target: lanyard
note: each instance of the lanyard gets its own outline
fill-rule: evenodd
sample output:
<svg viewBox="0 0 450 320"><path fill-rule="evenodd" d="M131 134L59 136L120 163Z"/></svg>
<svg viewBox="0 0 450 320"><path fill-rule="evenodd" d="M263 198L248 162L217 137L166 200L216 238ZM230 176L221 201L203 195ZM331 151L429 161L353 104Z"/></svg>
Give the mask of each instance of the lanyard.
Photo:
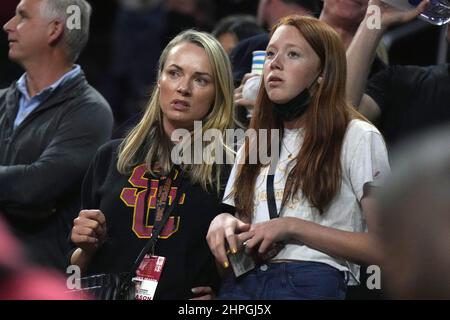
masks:
<svg viewBox="0 0 450 320"><path fill-rule="evenodd" d="M167 206L170 190L173 185L178 185L179 179L180 169L175 166L173 166L168 176L164 179L164 183L160 188L159 185L162 179L161 177L158 186L158 192L156 208L156 215L151 237L136 259L131 270L133 274L140 264L145 255L151 250L151 254L153 255L156 242L169 217L177 203L181 194L181 188L177 189L177 193L170 206ZM145 201L145 212L147 212L149 188L148 186ZM150 177L149 179L149 185L150 183Z"/></svg>
<svg viewBox="0 0 450 320"><path fill-rule="evenodd" d="M278 218L283 208L283 206L281 206L280 210L278 213L276 202L274 190L274 179L277 165L279 158L280 153L281 155L281 143L279 143L279 151L278 155L275 159L271 161L267 178L266 182L267 202L270 219Z"/></svg>

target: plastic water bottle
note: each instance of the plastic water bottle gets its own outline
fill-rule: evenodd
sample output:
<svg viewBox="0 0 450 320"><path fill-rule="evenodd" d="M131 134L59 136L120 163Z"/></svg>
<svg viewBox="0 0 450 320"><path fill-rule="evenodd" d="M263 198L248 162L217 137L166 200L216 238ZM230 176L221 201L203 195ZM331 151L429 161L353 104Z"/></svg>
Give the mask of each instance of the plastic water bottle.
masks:
<svg viewBox="0 0 450 320"><path fill-rule="evenodd" d="M253 51L252 67L251 73L258 75L248 79L244 85L242 92L243 98L249 100L255 100L258 93L261 81L266 54L265 51L257 50L259 51Z"/></svg>
<svg viewBox="0 0 450 320"><path fill-rule="evenodd" d="M428 5L424 12L420 14L419 18L425 21L435 25L442 25L448 23L450 20L450 0L430 0ZM403 10L409 10L415 7L420 4L421 0L381 0L384 2L396 8Z"/></svg>

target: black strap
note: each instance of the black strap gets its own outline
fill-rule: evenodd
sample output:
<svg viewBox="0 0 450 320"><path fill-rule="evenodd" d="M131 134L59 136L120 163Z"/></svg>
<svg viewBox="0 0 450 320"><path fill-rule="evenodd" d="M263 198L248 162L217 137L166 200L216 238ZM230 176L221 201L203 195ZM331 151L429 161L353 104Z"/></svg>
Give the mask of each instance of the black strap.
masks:
<svg viewBox="0 0 450 320"><path fill-rule="evenodd" d="M280 208L280 212L278 212L276 202L274 190L274 179L277 165L279 157L281 154L281 140L279 143L279 151L278 155L275 159L271 161L267 177L266 186L267 198L268 212L269 210L270 219L273 219L279 217L279 213L281 213L282 207ZM283 139L283 137L280 138Z"/></svg>
<svg viewBox="0 0 450 320"><path fill-rule="evenodd" d="M164 187L169 188L164 200L159 197L161 194L158 189L158 195L156 209L161 208L161 203L163 203L163 207L162 209L164 212L160 220L156 218L158 218L158 211L156 214L155 220L155 224L152 230L152 234L150 238L136 259L130 271L132 275L139 266L145 256L155 245L158 239L159 235L163 229L170 215L173 211L175 207L178 202L182 192L181 188L178 188L176 195L169 207L167 203L172 186L177 185L181 178L177 176L181 173L178 167L174 166L171 171L169 175L165 180ZM146 203L149 199L146 197Z"/></svg>
<svg viewBox="0 0 450 320"><path fill-rule="evenodd" d="M277 164L281 153L281 142L279 145L279 152L277 157L271 161L267 177L266 186L267 198L267 202L270 218L271 219L278 218L283 208L283 204L278 213L276 202L274 188L274 179L276 171ZM287 241L282 241L273 244L271 248L264 254L262 256L263 261L267 261L271 259L277 255L285 245Z"/></svg>
<svg viewBox="0 0 450 320"><path fill-rule="evenodd" d="M270 218L271 219L277 218L279 215L277 208L274 191L274 174L269 174L267 177L267 183L266 187L267 195L267 202Z"/></svg>

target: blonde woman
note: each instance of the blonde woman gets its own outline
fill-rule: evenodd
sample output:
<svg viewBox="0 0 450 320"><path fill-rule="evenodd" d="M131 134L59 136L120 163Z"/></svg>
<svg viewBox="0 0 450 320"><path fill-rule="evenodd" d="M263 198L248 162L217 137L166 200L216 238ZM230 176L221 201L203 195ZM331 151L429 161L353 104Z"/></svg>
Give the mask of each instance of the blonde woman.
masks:
<svg viewBox="0 0 450 320"><path fill-rule="evenodd" d="M221 212L221 193L229 172L219 164L222 159L210 164L184 162L175 172L171 155L175 144L171 138L175 130L183 129L190 133L194 128L194 121L201 121L203 130L216 129L223 133L232 125L233 88L230 65L223 49L213 37L205 33L189 30L176 36L164 50L160 58L157 81L145 114L137 126L121 141L113 141L103 146L98 152L85 178L82 192L84 209L74 221L71 238L76 247L71 255L71 263L79 266L87 274L127 272L149 239L156 224L155 220L162 201L167 201L166 207L174 207L151 253L166 259L155 294L155 299L179 299L197 297L208 298L218 279L213 258L205 240L207 229L214 216ZM173 180L164 199L163 187L169 177ZM222 140L219 144L226 150ZM202 145L207 147L208 141Z"/></svg>

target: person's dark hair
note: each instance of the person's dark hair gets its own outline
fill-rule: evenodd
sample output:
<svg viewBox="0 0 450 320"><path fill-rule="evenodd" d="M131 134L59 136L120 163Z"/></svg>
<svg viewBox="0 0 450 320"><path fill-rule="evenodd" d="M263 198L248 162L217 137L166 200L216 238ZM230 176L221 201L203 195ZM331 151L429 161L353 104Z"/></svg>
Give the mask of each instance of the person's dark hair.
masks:
<svg viewBox="0 0 450 320"><path fill-rule="evenodd" d="M285 3L294 4L301 6L305 9L311 12L314 16L318 17L320 13L321 9L321 1L317 0L281 0Z"/></svg>
<svg viewBox="0 0 450 320"><path fill-rule="evenodd" d="M257 23L256 18L250 15L230 15L220 20L212 31L212 35L217 38L223 34L228 32L234 35L238 42L244 39L251 37L264 31Z"/></svg>

